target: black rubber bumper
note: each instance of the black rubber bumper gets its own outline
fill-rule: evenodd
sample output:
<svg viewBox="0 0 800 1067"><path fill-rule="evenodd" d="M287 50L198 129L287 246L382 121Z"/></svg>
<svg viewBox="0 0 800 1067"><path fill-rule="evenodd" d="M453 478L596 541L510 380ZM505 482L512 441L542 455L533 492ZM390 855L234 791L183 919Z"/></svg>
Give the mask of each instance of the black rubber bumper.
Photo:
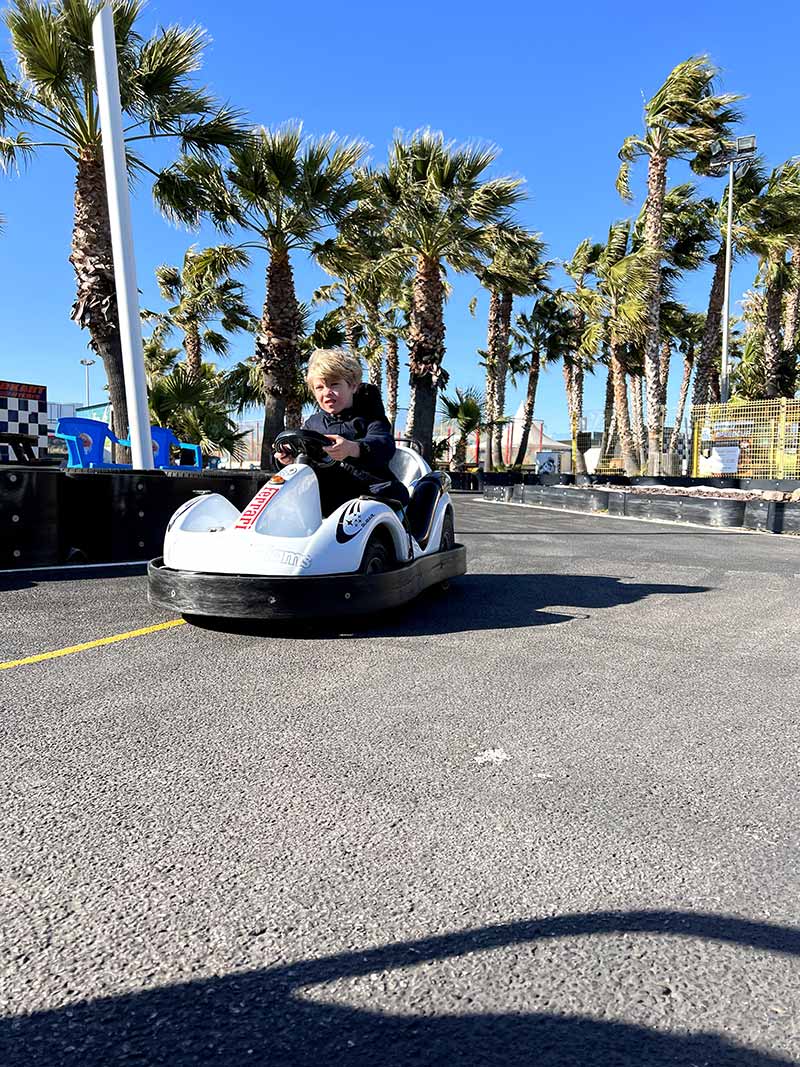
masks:
<svg viewBox="0 0 800 1067"><path fill-rule="evenodd" d="M148 564L148 597L151 603L172 612L199 616L280 620L327 618L349 615L367 614L396 606L411 600L428 587L466 573L466 548L457 544L451 551L434 553L386 573L368 575L354 574L307 577L268 577L183 571L167 568L160 556Z"/></svg>

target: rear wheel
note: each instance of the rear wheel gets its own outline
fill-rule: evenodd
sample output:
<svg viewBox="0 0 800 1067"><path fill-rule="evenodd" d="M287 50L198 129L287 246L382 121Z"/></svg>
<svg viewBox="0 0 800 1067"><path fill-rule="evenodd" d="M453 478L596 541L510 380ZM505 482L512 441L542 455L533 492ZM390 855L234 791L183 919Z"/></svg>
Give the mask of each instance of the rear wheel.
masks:
<svg viewBox="0 0 800 1067"><path fill-rule="evenodd" d="M444 517L440 539L439 551L451 551L455 546L455 538L453 517L452 513L449 509Z"/></svg>
<svg viewBox="0 0 800 1067"><path fill-rule="evenodd" d="M378 574L387 572L392 568L393 560L392 551L383 537L373 534L366 545L359 570L363 574Z"/></svg>

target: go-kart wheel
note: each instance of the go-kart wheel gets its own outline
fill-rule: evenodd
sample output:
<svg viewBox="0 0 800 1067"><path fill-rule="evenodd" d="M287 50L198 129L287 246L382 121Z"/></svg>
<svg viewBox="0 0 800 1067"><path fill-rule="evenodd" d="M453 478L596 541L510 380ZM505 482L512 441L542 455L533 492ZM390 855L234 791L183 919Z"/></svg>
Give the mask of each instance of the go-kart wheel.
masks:
<svg viewBox="0 0 800 1067"><path fill-rule="evenodd" d="M373 534L366 545L359 570L363 574L377 574L384 573L392 568L393 560L392 552L383 537Z"/></svg>
<svg viewBox="0 0 800 1067"><path fill-rule="evenodd" d="M439 551L449 551L453 549L455 545L455 537L452 511L448 510L445 515L443 522L439 547Z"/></svg>

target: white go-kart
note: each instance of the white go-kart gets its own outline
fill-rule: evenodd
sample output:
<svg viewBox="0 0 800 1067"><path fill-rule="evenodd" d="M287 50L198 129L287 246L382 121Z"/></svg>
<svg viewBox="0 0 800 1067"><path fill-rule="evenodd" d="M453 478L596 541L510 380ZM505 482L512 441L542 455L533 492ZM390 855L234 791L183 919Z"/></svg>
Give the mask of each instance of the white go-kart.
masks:
<svg viewBox="0 0 800 1067"><path fill-rule="evenodd" d="M330 442L324 435L308 430L287 430L277 436L274 447L288 449L294 461L270 478L241 512L221 494L205 493L182 505L168 522L163 555L148 566L149 599L159 606L183 615L284 620L324 618L373 612L408 602L428 586L441 585L466 572L466 549L456 543L448 475L432 471L419 452L399 445L389 467L410 493L407 507L385 496L391 483L365 485L365 493L322 517L316 469L334 462L323 450Z"/></svg>

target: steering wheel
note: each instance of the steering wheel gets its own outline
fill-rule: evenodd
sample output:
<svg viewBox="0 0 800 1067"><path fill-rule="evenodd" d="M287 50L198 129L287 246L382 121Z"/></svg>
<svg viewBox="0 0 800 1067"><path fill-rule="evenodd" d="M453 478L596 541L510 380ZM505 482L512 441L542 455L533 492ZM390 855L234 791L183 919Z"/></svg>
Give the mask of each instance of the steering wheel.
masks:
<svg viewBox="0 0 800 1067"><path fill-rule="evenodd" d="M311 465L317 467L326 467L337 462L323 450L333 444L328 437L315 431L306 429L291 429L283 431L276 436L273 445L275 451L287 450L295 458L302 454L306 457Z"/></svg>

